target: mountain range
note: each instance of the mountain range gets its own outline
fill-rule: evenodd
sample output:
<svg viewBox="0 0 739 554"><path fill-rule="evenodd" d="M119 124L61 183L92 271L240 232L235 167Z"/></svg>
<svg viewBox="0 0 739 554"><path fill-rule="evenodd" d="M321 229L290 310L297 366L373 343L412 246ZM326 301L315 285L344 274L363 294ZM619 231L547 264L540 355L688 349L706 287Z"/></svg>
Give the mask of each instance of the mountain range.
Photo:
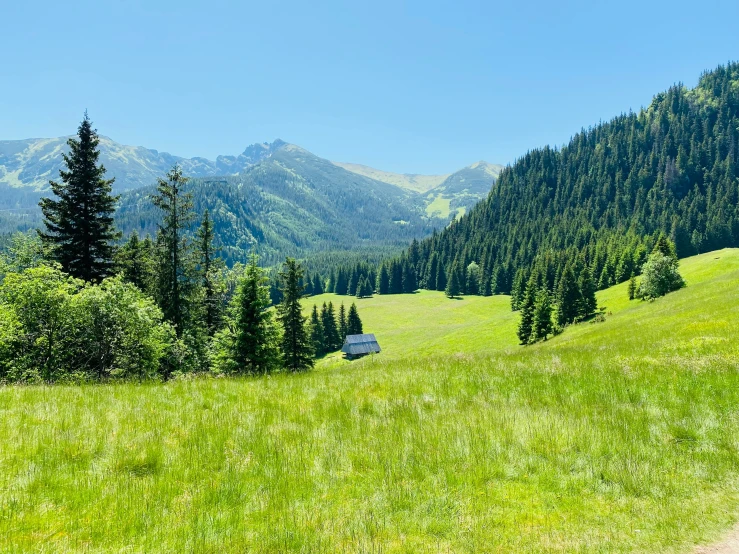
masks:
<svg viewBox="0 0 739 554"><path fill-rule="evenodd" d="M239 156L219 156L214 160L199 157L185 158L138 146L125 146L101 135L100 140L100 161L106 168L108 177L115 177L114 191L122 195L116 220L124 233L135 230L141 233L154 233L160 216L148 200L158 177L162 177L176 163L191 180L187 189L194 194L197 214L208 208L212 214L228 260L242 259L243 253L255 246L268 261L289 254L298 256L317 251L352 250L361 247L401 246L413 237L422 238L459 216L488 194L502 166L479 162L447 175L409 175L387 172L356 164L335 163L281 140L250 145ZM40 226L38 199L49 192L48 180L58 178L68 137L0 142L0 230L6 231Z"/></svg>

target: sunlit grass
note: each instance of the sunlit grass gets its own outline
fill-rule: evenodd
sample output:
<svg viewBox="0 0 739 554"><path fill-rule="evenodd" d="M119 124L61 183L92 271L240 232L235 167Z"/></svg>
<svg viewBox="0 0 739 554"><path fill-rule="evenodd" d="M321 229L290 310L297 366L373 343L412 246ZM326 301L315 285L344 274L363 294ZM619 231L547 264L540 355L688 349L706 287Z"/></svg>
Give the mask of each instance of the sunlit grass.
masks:
<svg viewBox="0 0 739 554"><path fill-rule="evenodd" d="M612 313L605 322L572 327L556 338L526 349L515 345L515 320L504 297L447 300L434 293L367 299L358 303L367 331L376 333L385 351L372 359L338 364L327 362L311 374L250 379L201 379L161 384L61 387L8 387L0 390L0 551L177 552L690 552L693 543L710 540L734 522L739 512L739 356L737 348L739 252L728 250L683 261L682 270L689 287L652 303L628 302L624 284L599 294L599 303Z"/></svg>

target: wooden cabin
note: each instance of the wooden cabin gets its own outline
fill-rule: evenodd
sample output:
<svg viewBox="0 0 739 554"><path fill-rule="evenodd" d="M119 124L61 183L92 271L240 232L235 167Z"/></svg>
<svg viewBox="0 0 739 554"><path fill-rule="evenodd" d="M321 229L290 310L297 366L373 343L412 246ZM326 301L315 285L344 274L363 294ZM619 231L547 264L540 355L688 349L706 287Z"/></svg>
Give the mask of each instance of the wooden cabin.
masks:
<svg viewBox="0 0 739 554"><path fill-rule="evenodd" d="M346 358L350 360L369 354L379 353L381 349L376 339L374 334L361 334L357 335L347 335L341 350L345 355Z"/></svg>

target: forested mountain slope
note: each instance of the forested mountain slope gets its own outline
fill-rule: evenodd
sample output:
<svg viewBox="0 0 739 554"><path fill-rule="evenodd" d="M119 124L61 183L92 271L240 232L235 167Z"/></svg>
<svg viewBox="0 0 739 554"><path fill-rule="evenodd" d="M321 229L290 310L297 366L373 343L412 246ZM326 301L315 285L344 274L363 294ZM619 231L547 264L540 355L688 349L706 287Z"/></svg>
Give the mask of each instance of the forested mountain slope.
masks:
<svg viewBox="0 0 739 554"><path fill-rule="evenodd" d="M293 145L284 145L261 162L247 169L238 176L192 179L186 189L194 194L195 213L201 214L208 208L213 218L217 235L227 261L243 261L254 246L267 264L288 255L302 256L312 252L336 250L353 250L369 247L400 247L413 237L428 235L434 227L443 227L447 220L426 217L422 200L419 194L348 171ZM116 222L124 232L154 233L160 215L148 199L155 187L147 187L123 194Z"/></svg>
<svg viewBox="0 0 739 554"><path fill-rule="evenodd" d="M511 291L517 270L530 267L540 259L551 282L567 259L577 256L589 265L601 289L628 277L660 231L671 234L680 257L739 244L739 164L736 157L739 140L739 64L730 64L704 74L693 90L679 84L656 96L648 107L639 112L625 114L575 135L566 147L535 149L502 171L489 197L452 225L410 250L407 256L415 263L424 284L432 286L437 264L462 272L472 260L481 265L485 278L494 279L493 289L499 292Z"/></svg>

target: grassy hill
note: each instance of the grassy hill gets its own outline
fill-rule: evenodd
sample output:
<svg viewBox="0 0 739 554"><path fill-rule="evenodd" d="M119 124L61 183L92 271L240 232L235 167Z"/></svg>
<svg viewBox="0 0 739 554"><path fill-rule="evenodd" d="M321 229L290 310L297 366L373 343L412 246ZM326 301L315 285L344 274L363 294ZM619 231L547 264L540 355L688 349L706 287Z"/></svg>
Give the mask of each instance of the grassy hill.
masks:
<svg viewBox="0 0 739 554"><path fill-rule="evenodd" d="M447 300L432 292L358 301L366 331L376 333L384 352L352 363L327 359L313 373L252 379L197 379L158 384L64 387L9 387L0 389L0 551L295 552L691 552L696 543L710 541L739 518L739 354L735 331L739 322L739 250L724 250L684 260L680 267L689 287L651 303L627 302L624 284L599 293L599 301L610 313L604 322L576 325L550 341L523 349L511 336L516 323L504 297Z"/></svg>

